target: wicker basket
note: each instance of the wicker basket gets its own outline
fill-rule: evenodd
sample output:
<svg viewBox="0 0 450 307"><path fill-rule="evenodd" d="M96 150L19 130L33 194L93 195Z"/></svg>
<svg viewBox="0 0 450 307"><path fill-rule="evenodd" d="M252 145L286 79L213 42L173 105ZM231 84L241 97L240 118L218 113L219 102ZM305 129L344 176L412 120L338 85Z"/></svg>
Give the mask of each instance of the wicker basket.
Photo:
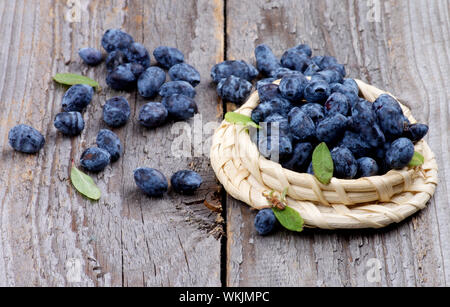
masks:
<svg viewBox="0 0 450 307"><path fill-rule="evenodd" d="M255 208L260 209L269 207L267 199L263 196L263 192L272 191L279 194L288 187L287 198L288 205L298 211L305 221L305 226L329 229L348 228L380 228L395 222L399 222L419 210L424 208L434 192L437 184L437 164L434 155L426 142L422 140L415 145L415 149L425 157L425 162L421 167L392 170L382 176L374 176L351 180L333 178L328 185L321 184L312 174L298 173L284 168L279 164L266 159L260 154L256 145L252 142L248 133L242 126L223 121L213 137L210 155L212 165L217 177L229 194ZM356 79L362 97L372 102L381 94L386 92ZM236 112L249 116L260 101L256 90ZM416 122L408 108L400 104L404 113L412 123Z"/></svg>

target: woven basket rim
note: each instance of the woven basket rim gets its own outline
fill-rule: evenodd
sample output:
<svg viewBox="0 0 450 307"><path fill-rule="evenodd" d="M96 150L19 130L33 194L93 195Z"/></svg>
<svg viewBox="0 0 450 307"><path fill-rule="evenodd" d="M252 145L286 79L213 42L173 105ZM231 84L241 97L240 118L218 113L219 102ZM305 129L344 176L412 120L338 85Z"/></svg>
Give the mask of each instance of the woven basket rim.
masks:
<svg viewBox="0 0 450 307"><path fill-rule="evenodd" d="M425 162L421 167L392 170L383 175L357 179L341 179L333 178L330 184L326 185L321 183L312 175L305 173L299 173L282 168L280 164L266 159L259 152L256 145L250 140L250 136L242 127L224 121L214 134L211 150L211 164L219 180L231 195L257 209L268 207L267 201L262 195L262 191L273 190L279 194L288 187L288 204L301 213L305 220L307 226L325 228L351 228L382 227L393 222L397 222L424 207L433 194L437 183L437 166L434 155L424 140L415 144L415 150L421 152L425 158ZM364 98L372 103L380 94L388 93L355 79ZM259 102L258 94L256 90L236 112L249 116ZM405 115L412 123L416 122L409 109L399 102ZM392 202L402 196L402 204L393 207Z"/></svg>

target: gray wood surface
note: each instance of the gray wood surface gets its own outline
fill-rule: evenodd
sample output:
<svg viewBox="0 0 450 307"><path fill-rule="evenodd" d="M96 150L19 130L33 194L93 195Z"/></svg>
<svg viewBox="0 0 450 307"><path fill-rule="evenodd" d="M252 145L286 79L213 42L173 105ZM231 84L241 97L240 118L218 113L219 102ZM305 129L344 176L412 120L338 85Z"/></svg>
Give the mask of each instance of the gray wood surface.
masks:
<svg viewBox="0 0 450 307"><path fill-rule="evenodd" d="M80 21L71 22L65 17L70 11L66 1L0 0L0 27L2 31L0 52L0 286L222 286L411 286L450 285L450 206L449 117L450 24L448 0L387 1L295 0L252 1L248 0L189 0L115 1L81 0ZM219 188L206 155L199 154L190 158L175 158L171 149L180 132L170 125L154 130L145 130L135 122L139 109L146 101L134 93L125 94L132 108L131 120L125 127L114 130L122 140L125 148L124 157L94 177L103 193L102 199L96 203L85 199L74 190L69 181L69 172L72 158L77 162L83 150L94 143L98 130L106 127L101 118L101 107L109 97L122 94L106 88L104 67L87 68L76 54L79 47L98 46L104 30L114 27L123 28L151 50L160 45L176 46L185 53L186 60L201 72L202 82L197 88L197 100L203 123L220 121L224 111L209 77L210 66L226 58L254 61L253 49L257 44L268 43L279 56L283 50L300 42L310 43L315 54L334 54L347 68L348 74L392 92L408 105L417 119L431 126L427 140L437 156L440 182L435 195L426 209L401 223L381 230L343 231L306 230L299 235L282 230L267 237L258 237L253 228L254 210L228 196L223 199L226 223L221 225L221 215L206 208L203 204ZM97 94L85 114L86 128L81 136L72 139L61 136L53 126L53 118L59 111L64 88L51 81L53 75L59 72L81 73L100 81L103 90ZM206 182L194 197L181 197L171 192L160 200L144 197L135 186L131 172L139 165L160 168L167 177L179 169L189 168L200 171ZM45 147L36 157L13 152L8 144L7 135L10 128L19 123L30 124L44 133L47 142ZM71 282L67 266L74 259L82 265L81 282ZM222 226L226 231L226 238L221 241ZM207 138L210 131L202 125ZM188 122L194 131L194 119Z"/></svg>
<svg viewBox="0 0 450 307"><path fill-rule="evenodd" d="M104 194L98 204L85 199L73 189L68 178L72 158L77 162L83 150L94 143L99 129L107 127L102 120L102 106L108 98L124 93L112 91L105 84L105 66L90 68L83 64L77 53L78 49L85 46L101 47L100 42L103 32L109 28L123 28L151 51L159 45L176 46L184 52L186 61L199 69L204 80L209 79L209 69L215 63L223 59L223 9L221 1L81 1L81 5L88 4L86 11L82 8L80 22L68 22L64 17L69 10L66 1L0 1L0 26L2 30L0 58L0 114L0 285L53 286L69 285L96 286L220 286L220 255L221 245L216 234L221 225L216 222L217 214L210 211L203 204L206 194L218 187L207 156L188 158L175 158L171 152L172 141L180 135L180 131L171 131L171 125L153 130L146 130L136 122L139 109L146 101L134 93L125 94L132 108L131 120L125 127L114 130L122 140L124 147L124 157L94 177ZM100 81L103 91L96 95L84 115L86 127L81 137L72 138L62 137L53 126L53 118L60 110L64 88L52 82L52 76L59 72L81 73ZM192 197L178 197L172 192L160 200L148 198L138 191L133 180L133 170L141 165L161 169L168 179L177 170L191 168L200 172L205 181L202 190ZM8 144L7 134L10 128L19 123L30 124L44 133L47 144L39 154L30 156L14 152ZM197 101L204 122L218 121L217 97L214 89L206 81L197 87ZM66 264L73 258L79 260L82 266L81 283L70 283Z"/></svg>
<svg viewBox="0 0 450 307"><path fill-rule="evenodd" d="M440 182L434 197L426 209L401 223L381 230L353 231L327 231L309 230L297 235L283 231L268 237L259 237L251 226L255 212L231 198L227 198L227 273L227 285L232 286L317 286L436 286L449 285L450 277L450 186L448 178L450 174L449 153L449 110L448 101L450 97L449 79L450 59L449 10L448 1L356 1L251 1L227 0L227 59L253 59L253 47L263 42L271 46L276 54L281 56L283 50L302 42L310 43L314 53L335 55L347 68L348 76L361 79L393 93L410 107L417 120L431 125L427 140L437 157ZM378 23L374 14L379 7L381 17ZM379 280L374 268L379 272Z"/></svg>

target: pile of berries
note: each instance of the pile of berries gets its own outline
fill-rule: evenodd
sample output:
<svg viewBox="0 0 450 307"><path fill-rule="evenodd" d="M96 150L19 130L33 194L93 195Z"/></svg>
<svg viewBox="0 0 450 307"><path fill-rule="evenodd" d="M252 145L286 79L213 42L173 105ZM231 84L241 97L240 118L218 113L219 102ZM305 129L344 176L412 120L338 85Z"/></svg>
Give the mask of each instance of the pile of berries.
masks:
<svg viewBox="0 0 450 307"><path fill-rule="evenodd" d="M250 129L251 138L257 145L262 155L270 159L277 158L283 167L298 172L313 173L311 159L314 148L321 142L325 142L330 150L334 165L334 178L351 179L384 174L391 169L400 169L408 165L414 155L414 144L425 136L428 131L428 126L423 124L411 124L404 114L398 102L392 97L386 94L380 95L373 104L358 96L359 90L357 83L352 79L346 77L346 68L331 56L313 56L309 45L302 44L285 51L280 61L267 45L260 45L255 48L256 68L244 61L225 61L214 66L211 71L211 78L218 84L217 92L223 99L240 104L246 100L252 89L252 82L260 73L264 78L255 83L261 103L253 110L251 117L254 122L259 123L262 129ZM276 79L281 79L279 86L273 83Z"/></svg>
<svg viewBox="0 0 450 307"><path fill-rule="evenodd" d="M162 98L162 102L148 102L141 108L138 118L139 123L148 128L153 128L163 125L170 119L175 120L186 120L194 116L198 111L197 105L194 99L196 92L194 88L200 83L200 75L196 69L188 64L184 63L184 55L180 50L171 47L161 46L155 49L153 54L159 66L150 66L151 60L149 53L143 45L134 41L132 36L118 29L111 29L106 31L102 39L102 46L107 52L106 62L107 72L106 82L113 90L130 91L137 88L140 95L147 99L154 98L159 94ZM62 112L56 115L54 122L55 128L65 135L73 137L79 135L84 130L85 124L82 113L91 102L95 91L91 86L84 84L77 84L69 87L62 100ZM123 149L119 137L109 129L102 129L98 134L96 142L98 147L89 147L82 153L80 161L81 166L90 172L99 172L105 169L108 164L116 161L121 157ZM45 145L45 138L41 133L32 127L21 124L11 129L9 133L9 143L15 150L26 153L36 153ZM139 168L134 171L134 176L137 186L150 196L162 196L168 189L168 182L160 171L149 168ZM129 119L131 111L128 101L121 95L108 100L103 107L103 120L110 128L118 128L126 124ZM189 170L183 170L174 174L171 179L172 188L177 192L184 194L192 194L199 188L202 183L201 175ZM79 50L79 55L87 65L96 66L103 62L104 57L101 51L94 48L84 48ZM166 68L172 81L166 82L166 73L162 68Z"/></svg>

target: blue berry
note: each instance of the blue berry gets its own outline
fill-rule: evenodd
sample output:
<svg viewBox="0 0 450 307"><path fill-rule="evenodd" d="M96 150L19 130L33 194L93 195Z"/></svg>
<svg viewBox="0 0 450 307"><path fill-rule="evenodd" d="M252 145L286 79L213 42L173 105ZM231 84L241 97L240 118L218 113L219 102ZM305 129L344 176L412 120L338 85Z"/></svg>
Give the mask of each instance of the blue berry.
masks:
<svg viewBox="0 0 450 307"><path fill-rule="evenodd" d="M299 102L304 96L304 91L308 83L307 79L303 75L299 74L289 75L282 78L279 86L279 90L281 94L284 98L288 99L293 102Z"/></svg>
<svg viewBox="0 0 450 307"><path fill-rule="evenodd" d="M273 71L274 71L281 66L279 61L275 56L269 46L268 46L264 44L260 44L262 45L258 45L255 49L255 53L257 68L263 75L267 76L271 76Z"/></svg>
<svg viewBox="0 0 450 307"><path fill-rule="evenodd" d="M281 58L281 62L282 66L292 70L301 71L299 72L304 72L307 68L312 62L310 58L306 54L302 52L298 52L298 51L294 49L290 49L285 52Z"/></svg>
<svg viewBox="0 0 450 307"><path fill-rule="evenodd" d="M343 94L336 92L330 95L327 100L324 106L325 112L327 116L333 115L339 113L345 116L349 113L350 106L349 103L348 98Z"/></svg>
<svg viewBox="0 0 450 307"><path fill-rule="evenodd" d="M398 102L391 96L387 94L382 94L376 99L372 105L374 111L378 113L378 111L385 107L389 107L395 109L398 113L402 113L402 110Z"/></svg>
<svg viewBox="0 0 450 307"><path fill-rule="evenodd" d="M307 76L312 76L321 70L319 66L318 66L314 63L313 63L309 65L304 72L304 75Z"/></svg>
<svg viewBox="0 0 450 307"><path fill-rule="evenodd" d="M44 136L38 131L34 128L27 125L21 124L14 127L9 131L8 136L9 143L14 150L25 153L36 153L44 146L45 142Z"/></svg>
<svg viewBox="0 0 450 307"><path fill-rule="evenodd" d="M99 131L99 132L96 139L97 146L105 150L110 154L110 158L111 162L114 162L118 160L122 154L122 150L123 151L121 142L118 136L113 132L107 129L103 129Z"/></svg>
<svg viewBox="0 0 450 307"><path fill-rule="evenodd" d="M273 99L281 96L279 89L279 86L276 84L271 83L260 86L257 90L259 97L260 102L262 103Z"/></svg>
<svg viewBox="0 0 450 307"><path fill-rule="evenodd" d="M306 172L309 174L314 175L315 175L313 169L312 161L311 161L308 167Z"/></svg>
<svg viewBox="0 0 450 307"><path fill-rule="evenodd" d="M327 69L319 72L315 75L322 77L326 82L330 84L333 83L342 83L343 81L343 77L337 70L331 69Z"/></svg>
<svg viewBox="0 0 450 307"><path fill-rule="evenodd" d="M414 153L414 146L412 142L407 138L397 138L394 142L393 141L386 153L386 158L385 158L387 166L391 169L401 169L409 164L412 158Z"/></svg>
<svg viewBox="0 0 450 307"><path fill-rule="evenodd" d="M78 51L79 55L86 64L90 66L95 66L99 64L103 61L103 54L98 50L94 48L88 48L90 47L86 48L83 48Z"/></svg>
<svg viewBox="0 0 450 307"><path fill-rule="evenodd" d="M342 78L346 76L346 70L344 65L340 64L334 64L327 67L326 70L333 70L338 72ZM343 79L339 78L340 82L343 82Z"/></svg>
<svg viewBox="0 0 450 307"><path fill-rule="evenodd" d="M176 120L186 120L194 116L198 111L197 105L195 101L191 98L180 94L176 94L169 97L166 97L163 101L164 106L167 108L170 117Z"/></svg>
<svg viewBox="0 0 450 307"><path fill-rule="evenodd" d="M315 56L311 58L313 64L317 65L320 69L318 70L322 70L321 65L322 60L323 62L324 56Z"/></svg>
<svg viewBox="0 0 450 307"><path fill-rule="evenodd" d="M232 75L227 78L220 81L217 87L218 94L223 100L233 102L238 104L243 103L250 94L252 88L252 84L246 80Z"/></svg>
<svg viewBox="0 0 450 307"><path fill-rule="evenodd" d="M287 136L289 133L289 123L287 118L277 113L274 113L265 118L265 125L267 129L267 135L271 137L272 133L278 131L278 135L283 136Z"/></svg>
<svg viewBox="0 0 450 307"><path fill-rule="evenodd" d="M232 60L228 60L214 65L211 71L211 77L215 83L219 83L221 79L227 78L231 75L244 79L248 81L252 81L257 76L259 72L250 64L243 61Z"/></svg>
<svg viewBox="0 0 450 307"><path fill-rule="evenodd" d="M130 45L134 42L133 38L128 34L118 29L108 29L104 34L102 38L102 45L104 48L108 53L112 52L116 50L123 50L121 51L128 49Z"/></svg>
<svg viewBox="0 0 450 307"><path fill-rule="evenodd" d="M124 91L130 91L135 88L136 84L136 79L137 79L135 75L132 71L130 66L124 65L119 65L119 66L112 71L112 72L107 75L106 82L108 86L115 90Z"/></svg>
<svg viewBox="0 0 450 307"><path fill-rule="evenodd" d="M64 112L57 114L54 120L54 125L57 130L61 131L64 135L73 136L79 135L83 130L85 126L85 123L82 116L80 112Z"/></svg>
<svg viewBox="0 0 450 307"><path fill-rule="evenodd" d="M159 67L154 66L150 67L143 72L139 78L137 84L139 93L142 97L147 98L151 98L157 95L161 87L164 83L166 79L166 73Z"/></svg>
<svg viewBox="0 0 450 307"><path fill-rule="evenodd" d="M401 136L403 132L404 128L404 124L403 113L397 112L399 111L391 107L386 106L377 110L377 114L378 122L382 131L387 137L391 138L395 138Z"/></svg>
<svg viewBox="0 0 450 307"><path fill-rule="evenodd" d="M151 168L142 167L134 170L134 177L136 185L147 195L153 197L161 197L168 189L168 183L166 177L159 171L155 169Z"/></svg>
<svg viewBox="0 0 450 307"><path fill-rule="evenodd" d="M336 113L331 116L327 117L318 123L316 129L316 136L318 140L322 142L331 143L339 139L344 133L347 126L347 118L340 113Z"/></svg>
<svg viewBox="0 0 450 307"><path fill-rule="evenodd" d="M355 95L355 91L354 88L350 87L349 85L345 85L340 83L331 83L330 86L331 93L333 93L337 92L342 94L346 96L349 102L350 107L352 108L358 103L360 99L358 96L358 92L357 91Z"/></svg>
<svg viewBox="0 0 450 307"><path fill-rule="evenodd" d="M254 222L254 226L259 235L267 235L272 232L275 228L277 221L277 220L272 210L273 209L264 209L259 211L255 217Z"/></svg>
<svg viewBox="0 0 450 307"><path fill-rule="evenodd" d="M362 100L355 104L351 111L352 115L351 117L352 121L352 128L356 131L362 131L363 127L372 126L376 123L377 118L375 113L373 110L370 102Z"/></svg>
<svg viewBox="0 0 450 307"><path fill-rule="evenodd" d="M108 73L110 73L116 69L119 66L127 63L127 60L125 54L121 51L119 49L108 54L107 58L106 59L106 68Z"/></svg>
<svg viewBox="0 0 450 307"><path fill-rule="evenodd" d="M186 194L188 195L193 194L197 190L203 182L202 177L197 173L193 171L189 170L183 170L175 173L171 178L171 184L175 192L182 194Z"/></svg>
<svg viewBox="0 0 450 307"><path fill-rule="evenodd" d="M170 78L171 77L172 81L179 81L179 80L188 82L194 87L196 87L200 82L200 75L198 71L192 66L188 64L184 63L180 63L175 65L170 68L169 73Z"/></svg>
<svg viewBox="0 0 450 307"><path fill-rule="evenodd" d="M283 98L277 97L276 98L260 103L252 112L251 118L254 122L259 123L264 121L269 115L277 113L286 116L289 112L291 108L291 103L287 100Z"/></svg>
<svg viewBox="0 0 450 307"><path fill-rule="evenodd" d="M313 149L311 143L299 143L295 145L292 156L289 160L283 163L282 164L283 167L291 170L299 172L303 172L308 164L309 160L310 161Z"/></svg>
<svg viewBox="0 0 450 307"><path fill-rule="evenodd" d="M126 69L129 69L134 75L136 79L137 80L140 76L145 70L145 69L141 64L137 63L125 63L124 65Z"/></svg>
<svg viewBox="0 0 450 307"><path fill-rule="evenodd" d="M131 44L128 49L124 52L128 61L128 62L140 64L144 69L147 69L150 65L150 56L148 50L140 43L134 42L136 43Z"/></svg>
<svg viewBox="0 0 450 307"><path fill-rule="evenodd" d="M299 107L294 107L289 113L288 115L290 130L295 140L299 141L303 141L311 139L315 136L315 125L313 121L305 112L301 111Z"/></svg>
<svg viewBox="0 0 450 307"><path fill-rule="evenodd" d="M315 60L313 60L322 70L326 70L329 67L336 64L339 64L336 58L331 56L321 56L323 57L319 57ZM316 61L319 60L319 61L317 64Z"/></svg>
<svg viewBox="0 0 450 307"><path fill-rule="evenodd" d="M81 156L80 163L82 167L89 171L94 172L99 172L105 169L108 164L109 164L111 160L111 156L107 150L97 147L92 147L85 150Z"/></svg>
<svg viewBox="0 0 450 307"><path fill-rule="evenodd" d="M406 132L403 134L413 142L417 142L423 138L427 133L429 128L427 125L423 124L409 124L407 128Z"/></svg>
<svg viewBox="0 0 450 307"><path fill-rule="evenodd" d="M279 137L271 136L266 137L262 136L259 137L258 146L260 153L266 158L276 162L285 161L290 158L293 149L292 146L292 142L289 137L280 135ZM275 144L275 146L272 145Z"/></svg>
<svg viewBox="0 0 450 307"><path fill-rule="evenodd" d="M373 159L369 157L362 157L357 160L358 168L357 177L367 177L374 176L378 174L378 167L377 162Z"/></svg>
<svg viewBox="0 0 450 307"><path fill-rule="evenodd" d="M331 152L332 157L334 166L334 176L338 178L347 179L351 179L355 177L357 173L357 162L352 153L348 148L344 147L335 147Z"/></svg>
<svg viewBox="0 0 450 307"><path fill-rule="evenodd" d="M90 103L92 99L94 94L94 90L91 86L84 84L78 84L70 87L67 91L63 97L62 102L62 107L64 111L68 112L75 111L80 112L84 110Z"/></svg>
<svg viewBox="0 0 450 307"><path fill-rule="evenodd" d="M322 105L315 103L306 103L300 107L300 110L307 114L312 120L316 123L322 120L325 116L324 109Z"/></svg>
<svg viewBox="0 0 450 307"><path fill-rule="evenodd" d="M126 124L130 116L130 107L128 102L125 98L121 96L117 96L107 100L103 108L103 119L108 126L113 127L120 127Z"/></svg>
<svg viewBox="0 0 450 307"><path fill-rule="evenodd" d="M352 90L352 92L356 95L360 94L359 93L359 87L355 80L350 78L345 78L342 84L346 87Z"/></svg>
<svg viewBox="0 0 450 307"><path fill-rule="evenodd" d="M302 72L289 69L290 68L283 67L281 67L273 71L272 72L271 76L275 78L276 80L281 79L286 76L292 75L294 74L298 74L302 75Z"/></svg>
<svg viewBox="0 0 450 307"><path fill-rule="evenodd" d="M259 89L259 88L263 86L268 84L272 84L273 82L277 80L277 78L272 77L270 78L265 78L258 81L257 80L256 87L258 91Z"/></svg>
<svg viewBox="0 0 450 307"><path fill-rule="evenodd" d="M195 97L196 93L195 89L188 82L184 81L171 81L162 85L159 91L159 95L162 97L169 97L175 94L182 94L191 98Z"/></svg>
<svg viewBox="0 0 450 307"><path fill-rule="evenodd" d="M182 52L178 49L173 47L162 46L158 46L154 51L153 54L157 62L163 67L167 69L168 69L177 64L183 63L184 61L184 56Z"/></svg>
<svg viewBox="0 0 450 307"><path fill-rule="evenodd" d="M367 155L371 152L372 148L368 143L363 140L360 134L349 130L345 131L344 136L339 145L347 148L352 152L355 157L362 157Z"/></svg>
<svg viewBox="0 0 450 307"><path fill-rule="evenodd" d="M296 50L295 51L303 53L309 57L313 56L312 55L312 51L309 45L305 44L300 44L290 49Z"/></svg>
<svg viewBox="0 0 450 307"><path fill-rule="evenodd" d="M330 94L330 90L329 86L327 82L322 80L318 80L312 81L311 79L311 81L306 87L304 93L304 98L305 98L307 102L316 103L323 103L326 101Z"/></svg>
<svg viewBox="0 0 450 307"><path fill-rule="evenodd" d="M139 123L144 126L148 128L152 128L161 126L165 123L168 117L168 112L166 107L162 103L156 102L151 102L146 104L140 109L139 116Z"/></svg>

